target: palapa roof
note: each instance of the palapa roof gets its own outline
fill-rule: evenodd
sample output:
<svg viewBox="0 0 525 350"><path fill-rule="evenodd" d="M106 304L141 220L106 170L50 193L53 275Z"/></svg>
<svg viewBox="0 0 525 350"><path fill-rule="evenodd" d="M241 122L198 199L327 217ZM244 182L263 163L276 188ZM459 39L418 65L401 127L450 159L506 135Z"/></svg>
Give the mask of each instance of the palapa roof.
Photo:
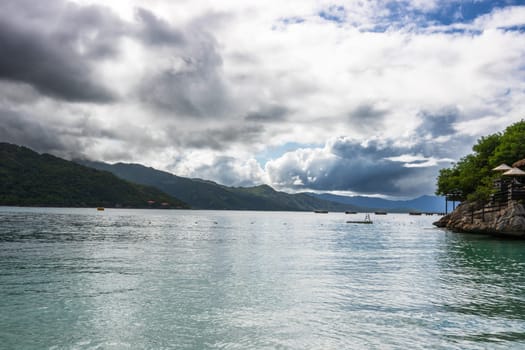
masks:
<svg viewBox="0 0 525 350"><path fill-rule="evenodd" d="M503 163L498 166L492 169L492 171L507 171L513 168L510 167L510 166L504 163Z"/></svg>
<svg viewBox="0 0 525 350"><path fill-rule="evenodd" d="M523 159L516 161L512 166L516 168L518 168L525 167L525 159Z"/></svg>
<svg viewBox="0 0 525 350"><path fill-rule="evenodd" d="M502 174L505 176L525 176L525 172L518 168L513 168Z"/></svg>

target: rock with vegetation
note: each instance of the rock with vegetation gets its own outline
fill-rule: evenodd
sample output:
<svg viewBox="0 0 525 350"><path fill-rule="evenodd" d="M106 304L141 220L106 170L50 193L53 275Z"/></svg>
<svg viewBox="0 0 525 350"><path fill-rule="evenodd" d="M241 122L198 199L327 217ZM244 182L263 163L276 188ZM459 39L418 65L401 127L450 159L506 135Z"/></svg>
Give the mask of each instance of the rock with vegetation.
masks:
<svg viewBox="0 0 525 350"><path fill-rule="evenodd" d="M481 233L504 236L525 237L525 208L523 204L518 201L509 201L506 206L496 207L485 206L482 202L477 201L464 203L459 206L451 213L438 220L434 225L458 232Z"/></svg>
<svg viewBox="0 0 525 350"><path fill-rule="evenodd" d="M506 128L503 133L497 133L481 138L473 148L473 153L466 156L449 168L441 170L438 178L436 194L446 195L462 202L453 212L433 224L437 226L456 231L525 237L525 211L524 204L525 198L515 198L506 192L501 193L503 200L495 201L493 197L499 189L493 185L502 174L491 170L503 163L512 164L521 159L525 158L525 121L522 120Z"/></svg>
<svg viewBox="0 0 525 350"><path fill-rule="evenodd" d="M188 208L187 204L157 189L125 181L108 172L93 169L47 154L39 154L27 148L7 143L0 143L0 205L17 206L87 207L120 207L143 208Z"/></svg>

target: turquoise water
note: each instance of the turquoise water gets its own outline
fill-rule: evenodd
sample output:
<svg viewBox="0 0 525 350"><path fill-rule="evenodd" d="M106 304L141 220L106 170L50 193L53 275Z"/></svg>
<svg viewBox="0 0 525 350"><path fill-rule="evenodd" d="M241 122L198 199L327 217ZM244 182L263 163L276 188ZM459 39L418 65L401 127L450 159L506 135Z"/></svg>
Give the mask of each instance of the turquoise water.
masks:
<svg viewBox="0 0 525 350"><path fill-rule="evenodd" d="M525 242L451 233L432 227L431 222L438 218L402 215L372 216L374 225L347 224L346 220L362 219L365 215L208 211L107 210L99 213L93 209L37 209L0 207L0 349L429 349L525 349Z"/></svg>

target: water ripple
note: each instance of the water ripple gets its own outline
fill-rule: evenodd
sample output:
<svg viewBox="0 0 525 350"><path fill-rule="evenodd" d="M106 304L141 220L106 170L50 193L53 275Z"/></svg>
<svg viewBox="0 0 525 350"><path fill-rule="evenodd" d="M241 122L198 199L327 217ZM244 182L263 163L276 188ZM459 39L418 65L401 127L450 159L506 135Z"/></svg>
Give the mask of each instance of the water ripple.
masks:
<svg viewBox="0 0 525 350"><path fill-rule="evenodd" d="M0 337L6 348L48 349L172 349L360 349L497 349L525 347L525 243L520 241L502 241L474 235L462 235L431 229L432 218L391 215L374 220L374 225L347 225L343 214L228 212L204 211L107 210L101 213L84 209L48 209L0 208Z"/></svg>

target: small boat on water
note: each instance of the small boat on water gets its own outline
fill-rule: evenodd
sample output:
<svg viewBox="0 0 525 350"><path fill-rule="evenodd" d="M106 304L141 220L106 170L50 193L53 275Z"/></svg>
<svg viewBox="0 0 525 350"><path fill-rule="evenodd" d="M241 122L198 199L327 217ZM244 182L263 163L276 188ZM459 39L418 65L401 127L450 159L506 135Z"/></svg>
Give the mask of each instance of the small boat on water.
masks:
<svg viewBox="0 0 525 350"><path fill-rule="evenodd" d="M345 211L345 214L357 214L357 212L355 211Z"/></svg>
<svg viewBox="0 0 525 350"><path fill-rule="evenodd" d="M377 211L373 214L378 215L387 215L387 212L385 211Z"/></svg>
<svg viewBox="0 0 525 350"><path fill-rule="evenodd" d="M97 207L97 209L96 207L97 211L103 211L106 209L103 207Z"/></svg>
<svg viewBox="0 0 525 350"><path fill-rule="evenodd" d="M329 212L326 210L314 210L314 213L319 213L326 214Z"/></svg>
<svg viewBox="0 0 525 350"><path fill-rule="evenodd" d="M374 222L370 219L370 215L368 214L366 214L365 217L365 219L361 221L357 220L353 221L348 221L345 223L358 224L371 224Z"/></svg>

